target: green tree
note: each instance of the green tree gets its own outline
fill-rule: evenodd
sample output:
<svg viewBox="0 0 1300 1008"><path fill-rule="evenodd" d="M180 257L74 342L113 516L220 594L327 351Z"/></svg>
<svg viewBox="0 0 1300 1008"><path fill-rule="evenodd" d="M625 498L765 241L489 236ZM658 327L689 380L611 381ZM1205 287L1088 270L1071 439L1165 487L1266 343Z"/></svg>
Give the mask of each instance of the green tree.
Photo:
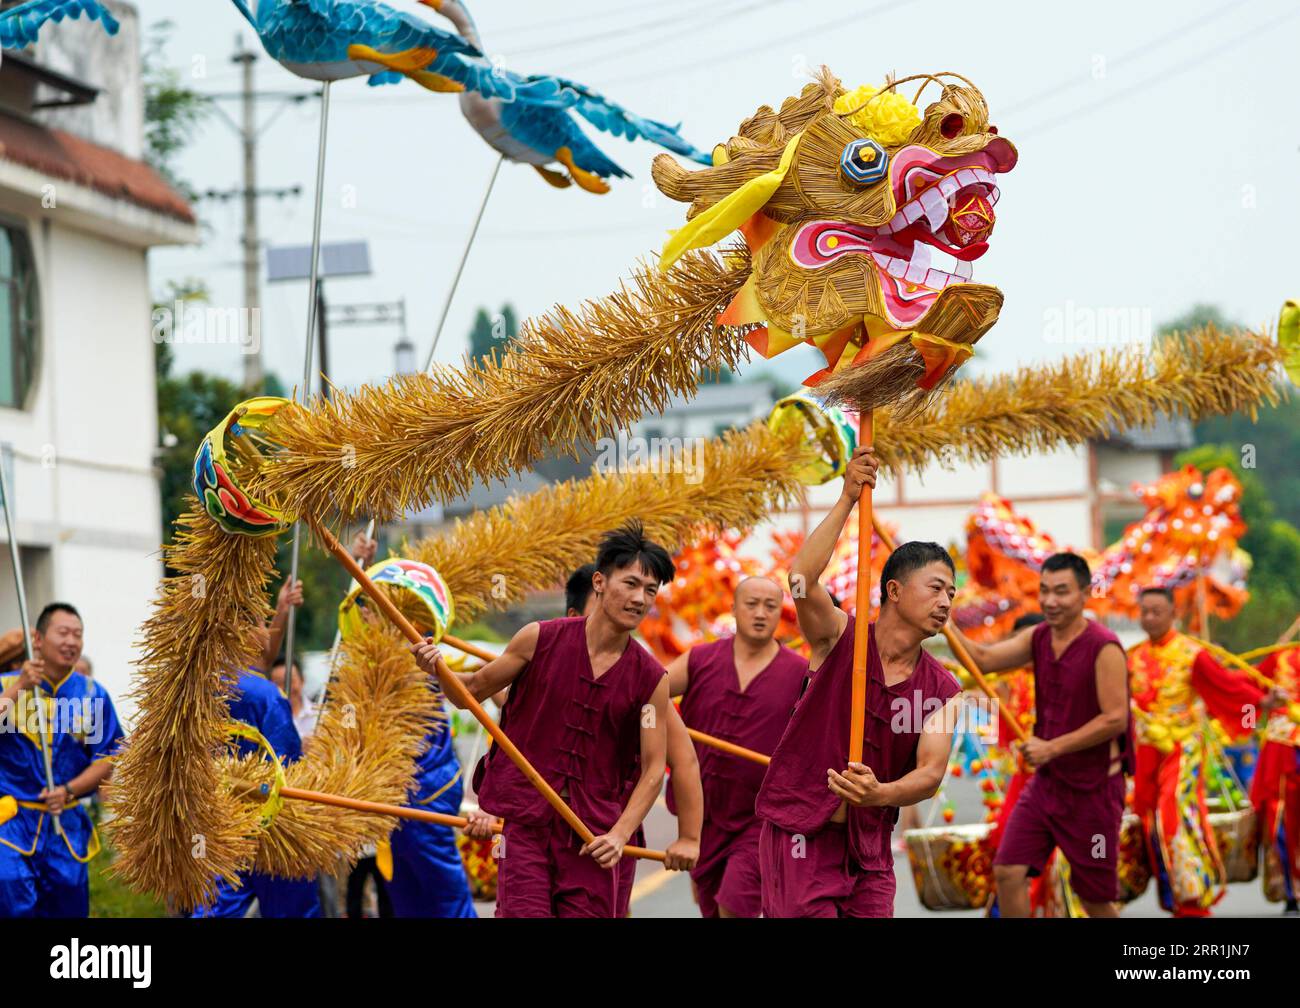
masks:
<svg viewBox="0 0 1300 1008"><path fill-rule="evenodd" d="M176 173L175 159L188 144L211 111L208 98L184 86L180 73L166 62L164 52L174 27L173 21L165 20L152 24L142 64L143 75L145 160L192 203L197 195L191 186Z"/></svg>
<svg viewBox="0 0 1300 1008"><path fill-rule="evenodd" d="M1195 434L1198 443L1220 445L1229 450L1263 486L1275 507L1277 516L1300 528L1300 434L1300 397L1293 395L1276 405L1261 407L1254 419L1241 414L1212 417L1197 424Z"/></svg>
<svg viewBox="0 0 1300 1008"><path fill-rule="evenodd" d="M490 315L486 308L478 308L468 338L470 358L474 361L491 359L494 353L499 357L506 347L518 334L518 324L517 313L511 304L505 303L497 315Z"/></svg>
<svg viewBox="0 0 1300 1008"><path fill-rule="evenodd" d="M1162 338L1176 332L1189 332L1203 327L1208 324L1212 324L1220 330L1227 331L1242 327L1239 322L1228 318L1219 306L1207 303L1197 303L1181 315L1160 325L1157 331L1157 338Z"/></svg>
<svg viewBox="0 0 1300 1008"><path fill-rule="evenodd" d="M1180 454L1176 460L1177 465L1192 464L1205 473L1220 466L1230 469L1242 483L1243 492L1239 507L1247 529L1239 544L1253 558L1247 581L1251 597L1238 615L1229 621L1211 620L1212 637L1231 650L1240 651L1273 642L1290 624L1300 610L1300 588L1295 580L1300 567L1300 530L1285 520L1277 517L1275 505L1264 482L1255 472L1241 468L1238 451L1232 446L1205 444Z"/></svg>
<svg viewBox="0 0 1300 1008"><path fill-rule="evenodd" d="M170 318L176 303L186 304L207 301L207 291L201 281L169 282L165 297L153 307L158 423L160 442L158 457L160 474L164 542L171 542L174 519L186 509L186 494L191 494L193 460L201 438L217 424L242 397L239 385L226 379L196 371L179 377L172 374L174 354L166 336L165 322L179 328L182 320Z"/></svg>

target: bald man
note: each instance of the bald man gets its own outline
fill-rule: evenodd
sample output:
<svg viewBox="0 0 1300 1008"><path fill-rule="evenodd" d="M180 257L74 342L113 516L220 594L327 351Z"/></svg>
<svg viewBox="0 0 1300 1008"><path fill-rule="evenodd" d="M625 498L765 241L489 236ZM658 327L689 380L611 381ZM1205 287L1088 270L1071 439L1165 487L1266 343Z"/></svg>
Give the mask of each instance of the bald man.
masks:
<svg viewBox="0 0 1300 1008"><path fill-rule="evenodd" d="M739 583L733 601L736 635L697 646L675 659L668 667L670 695L681 696L681 715L687 726L766 755L771 754L779 743L808 671L807 660L774 640L784 601L782 588L772 579L751 576ZM704 917L758 917L762 913L758 853L761 822L755 814L755 800L764 777L765 765L697 744L704 794L704 819L698 863L691 873L694 896Z"/></svg>

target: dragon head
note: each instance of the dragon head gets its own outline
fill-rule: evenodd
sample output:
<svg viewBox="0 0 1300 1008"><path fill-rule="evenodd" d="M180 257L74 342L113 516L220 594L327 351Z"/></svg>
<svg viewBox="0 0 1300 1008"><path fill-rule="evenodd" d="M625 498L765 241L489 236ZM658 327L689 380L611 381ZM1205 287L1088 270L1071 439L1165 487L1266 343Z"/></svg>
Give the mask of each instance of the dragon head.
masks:
<svg viewBox="0 0 1300 1008"><path fill-rule="evenodd" d="M862 410L896 400L913 389L931 390L972 354L970 348L996 321L1003 297L997 287L973 282L973 263L988 249L998 195L996 176L1012 169L1018 157L1014 146L991 125L983 95L965 79L951 74L921 76L941 86L941 96L922 112L896 90L906 79L849 92L823 67L816 80L776 111L764 106L741 125L738 134L714 150L714 166L691 172L666 155L659 155L652 170L657 186L669 197L691 203L687 224L668 240L661 263L665 269L686 250L710 244L739 228L753 261L749 281L716 321L742 329L757 351L768 358L804 341L820 348L828 366L806 380L828 398Z"/></svg>

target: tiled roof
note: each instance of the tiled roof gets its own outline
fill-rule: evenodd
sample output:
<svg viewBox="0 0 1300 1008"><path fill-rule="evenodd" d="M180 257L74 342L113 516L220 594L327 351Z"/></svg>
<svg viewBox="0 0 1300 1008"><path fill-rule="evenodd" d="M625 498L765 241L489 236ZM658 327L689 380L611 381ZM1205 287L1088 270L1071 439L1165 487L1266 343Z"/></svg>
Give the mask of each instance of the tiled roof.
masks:
<svg viewBox="0 0 1300 1008"><path fill-rule="evenodd" d="M88 187L114 198L125 200L191 224L197 222L190 204L150 165L62 130L52 129L16 117L0 114L0 157L53 177Z"/></svg>

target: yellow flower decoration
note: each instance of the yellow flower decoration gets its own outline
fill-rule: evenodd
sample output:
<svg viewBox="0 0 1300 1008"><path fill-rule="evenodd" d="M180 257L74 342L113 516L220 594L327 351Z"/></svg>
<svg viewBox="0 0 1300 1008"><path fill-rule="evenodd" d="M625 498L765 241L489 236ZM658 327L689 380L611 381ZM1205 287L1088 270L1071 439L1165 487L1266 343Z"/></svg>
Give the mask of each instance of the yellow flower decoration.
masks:
<svg viewBox="0 0 1300 1008"><path fill-rule="evenodd" d="M882 89L869 85L864 85L837 98L834 105L834 111L842 115L858 109L846 120L863 133L887 147L902 145L922 120L920 112L916 106L895 91L888 91L868 103Z"/></svg>

